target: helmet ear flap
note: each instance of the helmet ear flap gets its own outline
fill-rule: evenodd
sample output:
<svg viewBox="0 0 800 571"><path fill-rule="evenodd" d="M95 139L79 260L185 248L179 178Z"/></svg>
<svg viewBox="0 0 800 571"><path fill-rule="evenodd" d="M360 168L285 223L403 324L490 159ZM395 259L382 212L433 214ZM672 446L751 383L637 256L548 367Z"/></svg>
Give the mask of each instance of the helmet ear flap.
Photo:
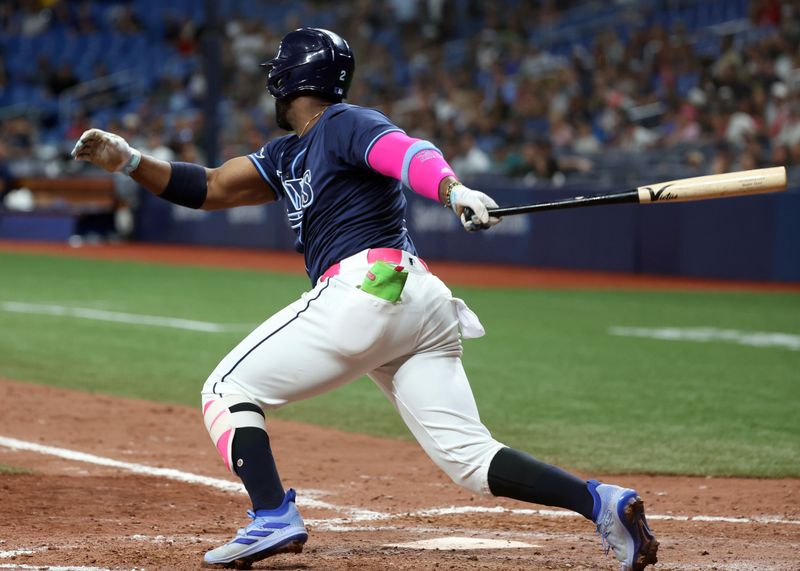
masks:
<svg viewBox="0 0 800 571"><path fill-rule="evenodd" d="M274 96L278 98L285 96L283 92L290 79L291 74L291 70L287 70L279 74L272 76L268 75L267 84L268 91Z"/></svg>

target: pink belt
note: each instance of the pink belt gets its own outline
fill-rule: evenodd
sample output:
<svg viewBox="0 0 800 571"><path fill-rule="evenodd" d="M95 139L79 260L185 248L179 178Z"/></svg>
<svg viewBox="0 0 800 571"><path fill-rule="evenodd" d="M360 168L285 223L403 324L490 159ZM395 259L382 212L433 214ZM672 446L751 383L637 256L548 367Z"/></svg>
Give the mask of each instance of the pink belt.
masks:
<svg viewBox="0 0 800 571"><path fill-rule="evenodd" d="M417 264L426 271L429 271L426 263L420 258L402 250L389 248L373 248L366 251L366 260L369 265L376 261L380 260L395 264L413 267ZM318 281L324 281L331 277L338 275L341 270L342 262L337 262L327 269L320 277ZM363 255L363 253L359 253L352 257L353 258Z"/></svg>

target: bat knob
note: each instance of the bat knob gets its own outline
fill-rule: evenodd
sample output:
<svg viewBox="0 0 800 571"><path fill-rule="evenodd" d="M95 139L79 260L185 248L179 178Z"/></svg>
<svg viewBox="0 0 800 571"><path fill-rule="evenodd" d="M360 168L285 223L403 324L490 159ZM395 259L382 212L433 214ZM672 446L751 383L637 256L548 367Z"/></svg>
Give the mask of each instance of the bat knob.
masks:
<svg viewBox="0 0 800 571"><path fill-rule="evenodd" d="M469 231L485 230L490 228L492 226L489 224L484 224L472 222L472 224L465 228ZM463 211L462 215L465 221L471 221L475 214L474 210L466 206Z"/></svg>

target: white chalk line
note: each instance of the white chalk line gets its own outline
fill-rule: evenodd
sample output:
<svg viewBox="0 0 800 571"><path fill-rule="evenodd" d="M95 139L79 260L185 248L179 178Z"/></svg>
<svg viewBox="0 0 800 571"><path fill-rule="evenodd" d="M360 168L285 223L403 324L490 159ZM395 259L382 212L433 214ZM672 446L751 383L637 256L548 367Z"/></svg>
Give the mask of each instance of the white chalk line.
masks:
<svg viewBox="0 0 800 571"><path fill-rule="evenodd" d="M16 550L4 551L0 551L0 559L5 559L15 557L22 555L30 555L34 554L37 550L27 549L18 549Z"/></svg>
<svg viewBox="0 0 800 571"><path fill-rule="evenodd" d="M135 463L116 460L87 453L0 436L0 445L10 449L34 452L70 460L119 469L134 473L164 478L185 483L197 484L229 492L246 493L243 485L239 482L204 476L169 468L154 467ZM313 498L319 494L310 489L304 492L303 505L313 508L330 510L348 514L354 519L358 521L381 519L389 515L378 512L337 506Z"/></svg>
<svg viewBox="0 0 800 571"><path fill-rule="evenodd" d="M608 331L610 335L647 338L672 341L707 342L725 342L761 348L773 347L800 351L800 335L780 332L746 331L731 329L723 329L712 327L641 327L611 326Z"/></svg>
<svg viewBox="0 0 800 571"><path fill-rule="evenodd" d="M178 329L209 333L217 333L249 331L254 326L243 324L225 324L180 318L120 312L84 307L74 307L51 304L39 304L11 301L1 301L0 310L8 312L76 318L139 325L173 328Z"/></svg>
<svg viewBox="0 0 800 571"><path fill-rule="evenodd" d="M497 549L540 548L541 545L509 540L504 540L484 538L466 537L437 537L415 541L398 543L389 543L382 545L385 547L392 547L404 549L427 550L470 550Z"/></svg>
<svg viewBox="0 0 800 571"><path fill-rule="evenodd" d="M7 569L49 571L112 571L111 569L100 567L72 566L57 566L39 565L17 564L10 564L2 563L0 565L0 569Z"/></svg>
<svg viewBox="0 0 800 571"><path fill-rule="evenodd" d="M0 563L0 569L32 569L48 571L111 571L110 569L102 567L72 566L59 566L35 565L16 563ZM27 557L46 550L47 549L42 547L31 549L21 549L5 551L0 550L0 559L9 559L21 556Z"/></svg>
<svg viewBox="0 0 800 571"><path fill-rule="evenodd" d="M299 502L302 506L314 509L322 509L342 513L348 517L306 520L308 524L330 525L332 530L353 523L376 522L409 517L424 517L469 514L504 514L542 517L547 518L577 518L583 516L564 510L534 509L475 506L455 506L427 509L401 513L378 512L349 506L340 506L317 499L328 494L321 490L305 490ZM15 450L30 451L76 461L114 468L134 473L158 477L193 484L197 484L228 492L245 493L243 485L237 482L199 475L175 469L154 467L130 462L125 462L82 452L0 436L0 446ZM648 520L679 521L711 523L800 525L800 520L787 519L779 516L762 516L740 517L699 515L647 514Z"/></svg>

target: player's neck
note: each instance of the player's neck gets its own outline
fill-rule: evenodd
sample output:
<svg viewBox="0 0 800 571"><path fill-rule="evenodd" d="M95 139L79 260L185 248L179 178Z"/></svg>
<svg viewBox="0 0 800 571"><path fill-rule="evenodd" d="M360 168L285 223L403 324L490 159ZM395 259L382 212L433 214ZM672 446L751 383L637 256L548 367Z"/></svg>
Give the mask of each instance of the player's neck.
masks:
<svg viewBox="0 0 800 571"><path fill-rule="evenodd" d="M312 97L306 98L299 98L294 102L297 106L296 109L294 126L297 137L302 137L309 132L322 116L331 103Z"/></svg>

